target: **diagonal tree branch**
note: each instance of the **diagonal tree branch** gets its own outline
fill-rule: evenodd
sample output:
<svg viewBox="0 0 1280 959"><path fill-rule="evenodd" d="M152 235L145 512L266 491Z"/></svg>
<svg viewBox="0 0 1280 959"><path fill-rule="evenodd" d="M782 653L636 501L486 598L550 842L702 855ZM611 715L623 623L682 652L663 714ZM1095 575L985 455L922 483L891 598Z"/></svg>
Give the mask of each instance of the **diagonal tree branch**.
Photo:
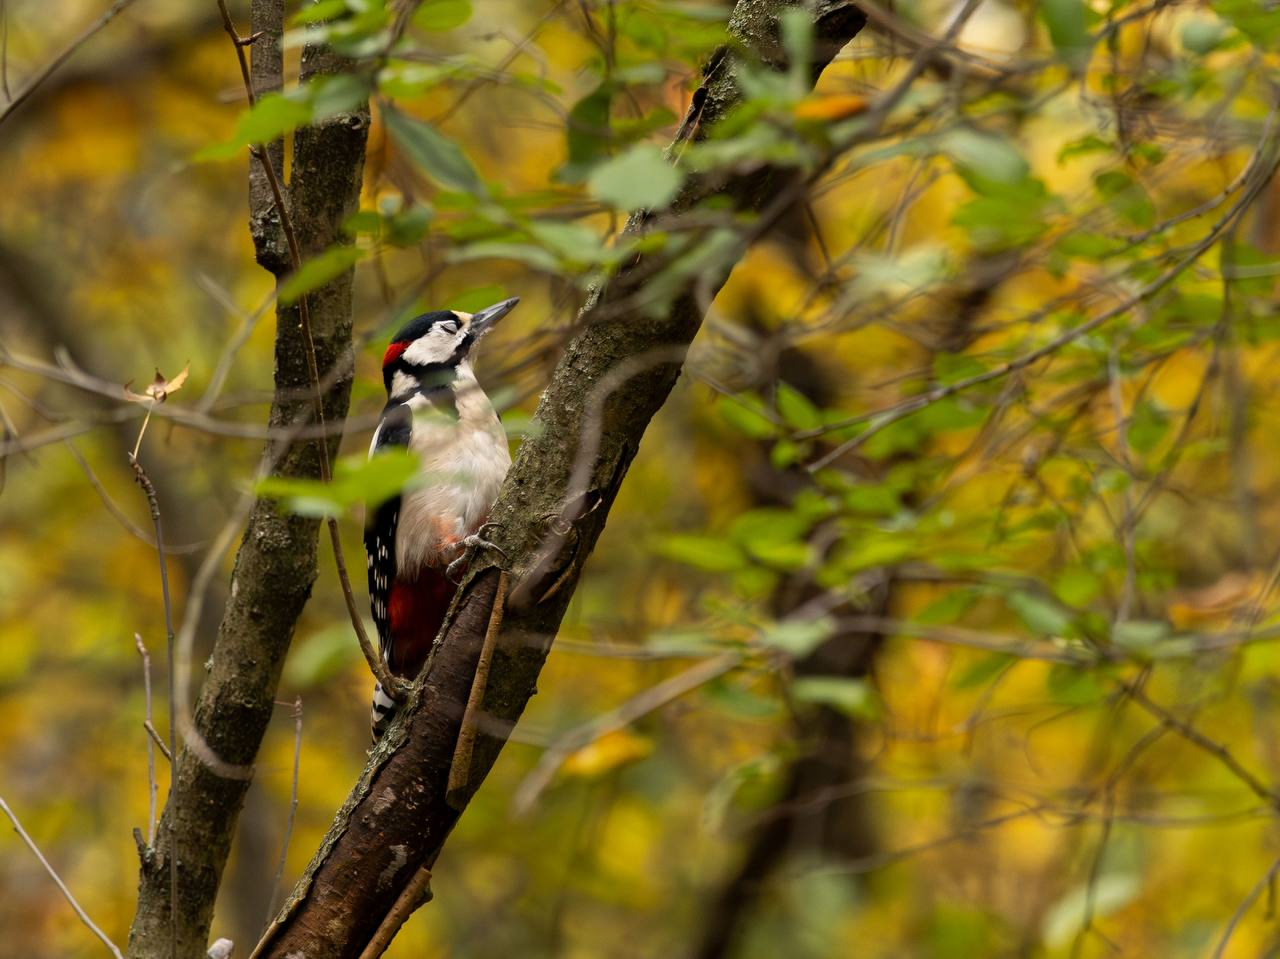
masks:
<svg viewBox="0 0 1280 959"><path fill-rule="evenodd" d="M491 516L497 527L492 537L510 559L513 590L496 643L466 790L448 795L449 773L500 575L491 565L471 577L432 662L373 756L288 903L255 951L254 956L360 957L404 892L433 864L466 802L490 769L536 685L545 656L647 426L675 384L687 348L700 327L705 309L726 279L731 262L683 276L672 303L655 316L636 306L655 261L640 256L589 301L578 321L581 331L568 347L537 410L540 429L524 443ZM743 212L767 212L792 194L782 188L792 172L766 167L715 181L695 177L672 205L676 217L710 195L728 198ZM730 33L753 56L782 70L786 66L779 38L779 11L799 4L776 0L739 0L730 22ZM740 100L731 56L714 57L677 138L698 138ZM814 5L814 77L861 28L865 17L850 3L826 0ZM628 223L628 232L642 231L649 219L641 214ZM579 448L589 446L589 457L579 471Z"/></svg>
<svg viewBox="0 0 1280 959"><path fill-rule="evenodd" d="M160 823L159 842L144 855L137 908L128 944L129 957L158 957L170 953L169 861L177 863L177 955L204 955L216 895L256 756L271 713L286 652L317 573L318 521L283 513L272 500L255 502L235 562L230 591L207 674L174 767L174 786ZM367 106L297 131L287 199L292 222L305 255L342 241L341 225L358 204L369 119ZM324 382L332 384L322 399L325 420L341 423L348 409L352 371L351 310L352 275L350 271L308 296L316 364ZM287 438L293 425L308 422L314 415L309 352L296 305L277 309L275 392L269 423ZM264 189L261 164L251 162L249 223L260 263L278 278L289 269L270 192ZM253 49L253 79L261 91L279 87L284 67L278 41L283 25L283 0L254 0L252 28L263 42ZM318 441L289 438L269 441L263 455L264 470L275 476L319 479L324 455ZM344 70L345 62L325 49L306 47L300 72L303 80ZM329 438L327 456L337 455L338 435ZM283 157L278 144L266 151L273 159ZM245 770L243 775L227 776L227 770Z"/></svg>

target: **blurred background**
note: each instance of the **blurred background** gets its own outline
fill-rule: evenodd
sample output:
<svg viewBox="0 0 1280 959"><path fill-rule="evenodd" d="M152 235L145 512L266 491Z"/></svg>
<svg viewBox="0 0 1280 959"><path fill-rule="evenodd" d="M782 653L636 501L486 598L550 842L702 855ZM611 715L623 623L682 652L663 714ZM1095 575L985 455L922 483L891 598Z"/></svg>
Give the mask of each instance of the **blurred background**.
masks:
<svg viewBox="0 0 1280 959"><path fill-rule="evenodd" d="M711 308L680 385L649 431L524 718L437 864L434 901L410 919L388 956L1227 956L1280 955L1271 884L1277 860L1277 502L1275 122L1280 14L1259 1L946 4L922 0L882 5L812 93L759 88L731 131L688 162L737 169L767 157L814 175L806 199L744 257ZM94 920L123 944L134 909L138 863L131 829L147 829L149 798L140 635L152 655L156 725L167 730L163 609L146 505L127 464L145 409L61 382L74 369L118 386L191 369L173 404L191 415L153 418L141 450L162 505L177 614L187 611L194 572L254 479L272 381L273 279L255 264L246 222L245 150L208 160L210 146L234 142L244 100L236 60L212 1L127 7L0 123L0 413L0 793ZM342 454L361 459L383 397L379 360L389 333L416 310L522 299L476 364L518 444L590 281L609 269L611 237L635 202L600 170L670 141L705 60L724 39L725 4L494 2L425 5L380 81L366 165L356 287L357 376ZM320 577L296 635L217 907L212 934L251 944L307 862L366 760L370 679L353 637L325 544ZM94 956L103 952L16 835L0 830L0 928L13 956ZM3 0L4 103L105 8L82 0ZM391 101L462 147L503 211L462 203L387 134L380 109ZM230 569L227 555L198 616L193 685L213 640ZM302 700L298 806L281 879L276 876L294 785L294 698ZM919 71L877 130L859 132L860 117L917 64ZM359 509L342 517L347 559L361 555ZM955 44L926 49L954 23Z"/></svg>

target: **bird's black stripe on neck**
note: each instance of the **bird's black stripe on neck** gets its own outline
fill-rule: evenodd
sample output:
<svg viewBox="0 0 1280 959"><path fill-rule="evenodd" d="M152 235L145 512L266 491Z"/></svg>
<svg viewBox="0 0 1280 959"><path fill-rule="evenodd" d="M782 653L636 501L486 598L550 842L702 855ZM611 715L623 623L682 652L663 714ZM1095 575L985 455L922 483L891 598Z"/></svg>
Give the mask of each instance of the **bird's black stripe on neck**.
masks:
<svg viewBox="0 0 1280 959"><path fill-rule="evenodd" d="M456 420L459 416L456 405L456 395L451 385L431 384L422 384L420 380L420 386L404 396L396 399L389 400L383 411L384 420L388 415L400 415L400 410L407 414L411 414L408 402L414 395L420 395L428 401L436 413Z"/></svg>

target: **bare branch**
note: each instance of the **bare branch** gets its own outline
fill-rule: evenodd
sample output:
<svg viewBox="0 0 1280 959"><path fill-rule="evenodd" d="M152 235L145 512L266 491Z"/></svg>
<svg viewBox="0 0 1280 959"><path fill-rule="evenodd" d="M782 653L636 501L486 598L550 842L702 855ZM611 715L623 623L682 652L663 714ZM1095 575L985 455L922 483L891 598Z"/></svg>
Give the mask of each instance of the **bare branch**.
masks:
<svg viewBox="0 0 1280 959"><path fill-rule="evenodd" d="M89 917L53 868L27 833L4 799L0 797L0 808L9 819L14 829L36 857L53 880L85 926L98 938L117 959L123 959L121 951Z"/></svg>
<svg viewBox="0 0 1280 959"><path fill-rule="evenodd" d="M26 82L23 86L0 111L0 124L28 99L35 90L44 82L86 42L104 27L122 11L131 4L134 0L115 0L111 7L85 29L43 68ZM6 19L5 38L7 51L7 21ZM7 92L7 72L4 84Z"/></svg>

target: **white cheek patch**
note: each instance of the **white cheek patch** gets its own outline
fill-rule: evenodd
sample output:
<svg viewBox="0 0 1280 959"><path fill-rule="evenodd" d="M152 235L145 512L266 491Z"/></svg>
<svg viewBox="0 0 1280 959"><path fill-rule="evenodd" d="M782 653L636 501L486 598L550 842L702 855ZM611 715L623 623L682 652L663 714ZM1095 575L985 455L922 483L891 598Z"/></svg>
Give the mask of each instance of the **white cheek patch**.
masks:
<svg viewBox="0 0 1280 959"><path fill-rule="evenodd" d="M390 397L394 399L400 399L416 390L420 385L418 380L402 371L396 371L393 376L391 384ZM377 433L373 439L376 445Z"/></svg>
<svg viewBox="0 0 1280 959"><path fill-rule="evenodd" d="M402 354L402 358L408 363L421 366L445 363L451 359L462 335L461 331L454 333L449 333L439 326L435 326L425 335L414 341Z"/></svg>

